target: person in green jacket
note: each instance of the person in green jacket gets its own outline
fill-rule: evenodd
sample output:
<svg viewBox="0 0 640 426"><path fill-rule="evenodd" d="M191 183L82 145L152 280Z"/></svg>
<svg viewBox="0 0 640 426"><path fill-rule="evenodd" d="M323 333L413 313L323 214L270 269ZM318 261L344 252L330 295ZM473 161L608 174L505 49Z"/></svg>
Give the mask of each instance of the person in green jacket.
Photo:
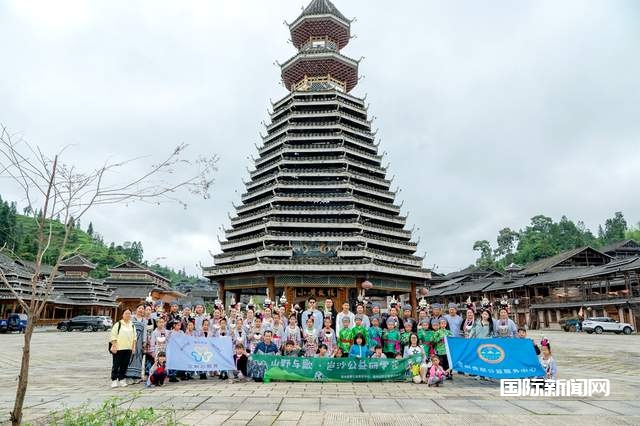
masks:
<svg viewBox="0 0 640 426"><path fill-rule="evenodd" d="M355 325L352 329L354 339L357 334L362 334L365 340L365 344L366 346L368 341L367 339L368 335L366 327L363 324L363 316L359 314L355 314Z"/></svg>
<svg viewBox="0 0 640 426"><path fill-rule="evenodd" d="M383 333L382 339L383 341L383 351L388 358L393 359L396 357L396 354L400 354L400 358L402 356L400 342L400 332L396 328L397 324L397 320L393 317L389 317L386 322L387 328Z"/></svg>
<svg viewBox="0 0 640 426"><path fill-rule="evenodd" d="M403 352L405 347L409 346L411 333L412 335L413 333L412 331L413 327L413 323L409 321L405 321L403 325L404 325L404 331L401 332L400 342L402 347Z"/></svg>
<svg viewBox="0 0 640 426"><path fill-rule="evenodd" d="M348 357L351 346L353 343L354 334L351 328L349 328L350 322L350 317L346 316L342 318L342 326L339 333L337 342L338 346L342 351L342 357Z"/></svg>
<svg viewBox="0 0 640 426"><path fill-rule="evenodd" d="M380 319L378 316L373 316L370 318L371 326L367 331L367 337L368 345L373 353L375 347L379 345L382 349L382 329L379 327Z"/></svg>
<svg viewBox="0 0 640 426"><path fill-rule="evenodd" d="M443 316L438 320L432 320L433 334L431 341L436 354L440 358L442 366L445 372L450 373L450 368L448 360L445 342L445 336L451 336L451 331L449 330L447 321ZM447 378L451 381L451 374L449 374Z"/></svg>
<svg viewBox="0 0 640 426"><path fill-rule="evenodd" d="M432 345L432 337L434 332L430 328L430 320L427 318L425 318L420 321L420 325L417 333L419 340L420 344L423 348L429 360L435 353L434 349Z"/></svg>

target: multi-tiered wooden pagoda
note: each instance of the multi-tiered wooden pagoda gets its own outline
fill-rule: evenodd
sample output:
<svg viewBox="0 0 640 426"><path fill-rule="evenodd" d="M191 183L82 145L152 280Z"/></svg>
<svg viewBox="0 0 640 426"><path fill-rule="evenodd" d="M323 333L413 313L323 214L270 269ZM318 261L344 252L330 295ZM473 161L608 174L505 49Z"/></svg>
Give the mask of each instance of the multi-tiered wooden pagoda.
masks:
<svg viewBox="0 0 640 426"><path fill-rule="evenodd" d="M415 308L416 288L430 279L430 272L422 267L422 258L415 255L417 243L413 241L411 231L405 229L406 217L401 215L401 207L394 203L396 192L390 190L391 182L382 161L363 99L348 94L358 83L358 62L340 53L350 40L350 22L329 0L314 0L290 26L291 40L299 52L282 65L282 79L290 93L274 104L269 125L240 205L221 245L222 253L214 256L215 266L204 268L205 276L219 282L222 298L230 292L239 300L240 294L268 293L271 299L285 295L289 303L302 301L311 294L321 297L332 297L338 305L345 300L354 302L361 291L361 284L366 280L374 285L367 295L409 294Z"/></svg>

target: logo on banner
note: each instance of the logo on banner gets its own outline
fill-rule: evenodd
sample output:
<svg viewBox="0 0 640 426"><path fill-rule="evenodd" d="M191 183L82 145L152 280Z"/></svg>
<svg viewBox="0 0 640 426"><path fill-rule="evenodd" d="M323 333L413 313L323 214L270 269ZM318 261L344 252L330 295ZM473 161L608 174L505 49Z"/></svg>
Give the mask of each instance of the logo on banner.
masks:
<svg viewBox="0 0 640 426"><path fill-rule="evenodd" d="M195 344L194 347L194 351L191 352L191 357L197 362L209 362L213 357L213 353L209 349L208 345L199 345Z"/></svg>
<svg viewBox="0 0 640 426"><path fill-rule="evenodd" d="M499 346L495 344L480 344L477 349L477 354L480 359L485 362L491 364L497 364L501 362L505 359L505 351Z"/></svg>

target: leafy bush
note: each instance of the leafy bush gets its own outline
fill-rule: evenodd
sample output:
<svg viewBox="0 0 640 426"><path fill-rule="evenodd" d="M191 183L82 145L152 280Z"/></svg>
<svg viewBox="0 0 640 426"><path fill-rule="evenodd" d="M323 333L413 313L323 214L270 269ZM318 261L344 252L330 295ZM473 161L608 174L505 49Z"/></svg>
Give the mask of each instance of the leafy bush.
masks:
<svg viewBox="0 0 640 426"><path fill-rule="evenodd" d="M47 424L59 426L101 426L105 425L114 426L133 426L157 424L166 425L178 425L175 419L175 410L166 412L154 410L155 409L150 407L144 408L131 408L131 404L127 407L122 407L123 398L119 397L114 397L106 399L99 408L90 408L87 403L75 408L68 408L61 412L57 412L50 415L46 422ZM135 401L138 395L137 394L131 402Z"/></svg>

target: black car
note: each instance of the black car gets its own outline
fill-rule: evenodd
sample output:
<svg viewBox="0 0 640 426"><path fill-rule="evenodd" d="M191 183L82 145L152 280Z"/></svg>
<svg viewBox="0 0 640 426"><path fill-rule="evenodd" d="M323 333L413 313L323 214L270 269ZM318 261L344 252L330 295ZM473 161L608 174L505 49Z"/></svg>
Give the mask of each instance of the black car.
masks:
<svg viewBox="0 0 640 426"><path fill-rule="evenodd" d="M96 316L84 316L80 315L82 316L77 316L70 319L59 322L57 326L57 330L64 331L82 330L91 331L106 330L107 328L102 317Z"/></svg>

